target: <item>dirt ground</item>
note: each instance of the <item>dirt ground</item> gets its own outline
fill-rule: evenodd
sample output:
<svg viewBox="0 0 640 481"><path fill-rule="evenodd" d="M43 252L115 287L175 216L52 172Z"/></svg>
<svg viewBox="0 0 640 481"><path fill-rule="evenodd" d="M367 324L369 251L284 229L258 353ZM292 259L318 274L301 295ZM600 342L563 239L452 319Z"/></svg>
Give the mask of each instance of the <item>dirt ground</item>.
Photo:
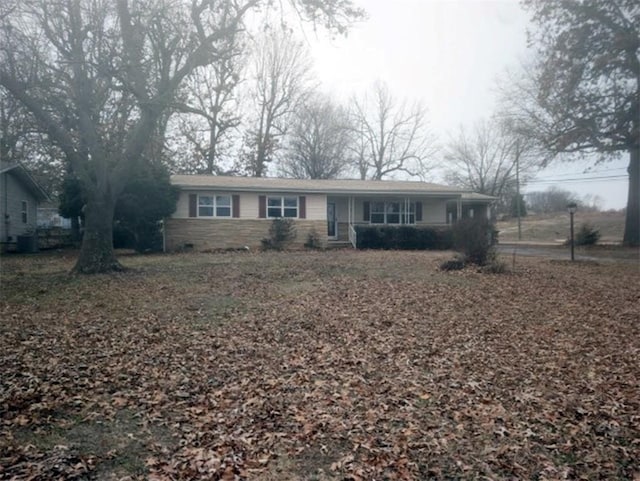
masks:
<svg viewBox="0 0 640 481"><path fill-rule="evenodd" d="M75 256L67 252L1 258L0 341L0 479L208 479L303 480L443 479L640 479L640 270L633 260L572 262L556 258L501 255L510 270L503 274L485 274L472 267L445 273L438 266L453 253L336 250L330 251L122 256L127 272L111 275L69 276Z"/></svg>

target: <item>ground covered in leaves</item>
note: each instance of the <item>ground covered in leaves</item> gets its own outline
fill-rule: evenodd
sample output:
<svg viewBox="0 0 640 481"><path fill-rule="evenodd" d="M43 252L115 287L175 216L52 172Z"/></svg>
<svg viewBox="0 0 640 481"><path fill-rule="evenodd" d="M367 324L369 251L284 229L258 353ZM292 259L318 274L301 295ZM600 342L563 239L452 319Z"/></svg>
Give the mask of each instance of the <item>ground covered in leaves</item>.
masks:
<svg viewBox="0 0 640 481"><path fill-rule="evenodd" d="M197 254L121 258L130 271L116 275L68 276L74 258L57 255L3 257L0 314L0 479L254 479L258 480L509 479L640 479L640 270L637 262L618 263L568 262L537 258L518 259L511 273L496 275L473 270L439 272L438 266L449 254L402 252L358 252L345 250L326 252Z"/></svg>

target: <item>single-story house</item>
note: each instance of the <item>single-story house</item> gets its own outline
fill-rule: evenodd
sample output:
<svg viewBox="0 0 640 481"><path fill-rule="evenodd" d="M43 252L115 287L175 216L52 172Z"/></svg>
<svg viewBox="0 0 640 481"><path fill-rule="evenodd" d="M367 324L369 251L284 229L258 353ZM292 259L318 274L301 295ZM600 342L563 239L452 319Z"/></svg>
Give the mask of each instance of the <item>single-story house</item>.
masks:
<svg viewBox="0 0 640 481"><path fill-rule="evenodd" d="M37 208L39 203L50 199L47 194L22 164L18 163L9 164L1 163L0 168L0 243L3 249L14 247L17 243L19 236L34 236L37 228Z"/></svg>
<svg viewBox="0 0 640 481"><path fill-rule="evenodd" d="M465 217L488 216L493 197L476 194L458 188L430 183L410 181L328 180L315 180L197 175L172 175L171 181L180 191L176 210L172 216L164 220L164 247L167 252L188 248L203 250L261 246L262 238L267 238L271 221L280 217L294 219L297 234L295 243L301 245L306 242L311 231L315 231L324 246L356 244L356 225L392 225L445 226Z"/></svg>

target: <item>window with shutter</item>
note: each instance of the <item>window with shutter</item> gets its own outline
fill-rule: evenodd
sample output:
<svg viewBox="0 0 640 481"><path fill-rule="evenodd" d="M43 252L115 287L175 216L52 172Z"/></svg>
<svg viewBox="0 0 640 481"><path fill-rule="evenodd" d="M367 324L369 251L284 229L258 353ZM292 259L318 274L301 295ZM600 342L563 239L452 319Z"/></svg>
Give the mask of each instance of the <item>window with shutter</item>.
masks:
<svg viewBox="0 0 640 481"><path fill-rule="evenodd" d="M239 218L240 216L240 196L238 195L233 195L232 198L232 211L233 209L232 216L234 218Z"/></svg>
<svg viewBox="0 0 640 481"><path fill-rule="evenodd" d="M198 203L197 196L196 194L189 194L189 217L197 217L197 207Z"/></svg>
<svg viewBox="0 0 640 481"><path fill-rule="evenodd" d="M299 198L290 196L268 196L266 199L266 216L269 218L297 218L299 215Z"/></svg>
<svg viewBox="0 0 640 481"><path fill-rule="evenodd" d="M197 204L197 217L232 217L232 196L228 195L198 195Z"/></svg>
<svg viewBox="0 0 640 481"><path fill-rule="evenodd" d="M306 219L306 197L304 196L300 196L299 199L299 211L298 215L300 219Z"/></svg>

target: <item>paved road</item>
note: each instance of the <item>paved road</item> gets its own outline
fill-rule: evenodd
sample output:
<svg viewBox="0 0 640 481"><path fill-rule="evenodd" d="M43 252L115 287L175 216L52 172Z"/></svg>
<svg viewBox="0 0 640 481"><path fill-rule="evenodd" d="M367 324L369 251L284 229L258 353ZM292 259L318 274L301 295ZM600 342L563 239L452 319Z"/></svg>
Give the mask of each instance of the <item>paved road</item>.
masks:
<svg viewBox="0 0 640 481"><path fill-rule="evenodd" d="M511 255L515 252L517 256L538 257L543 257L556 260L570 260L570 248L566 246L550 244L528 244L502 243L497 246L498 252L507 255ZM576 260L584 260L604 262L612 262L637 263L640 267L640 251L626 250L602 250L590 252L585 252L580 248L576 248L575 253Z"/></svg>

